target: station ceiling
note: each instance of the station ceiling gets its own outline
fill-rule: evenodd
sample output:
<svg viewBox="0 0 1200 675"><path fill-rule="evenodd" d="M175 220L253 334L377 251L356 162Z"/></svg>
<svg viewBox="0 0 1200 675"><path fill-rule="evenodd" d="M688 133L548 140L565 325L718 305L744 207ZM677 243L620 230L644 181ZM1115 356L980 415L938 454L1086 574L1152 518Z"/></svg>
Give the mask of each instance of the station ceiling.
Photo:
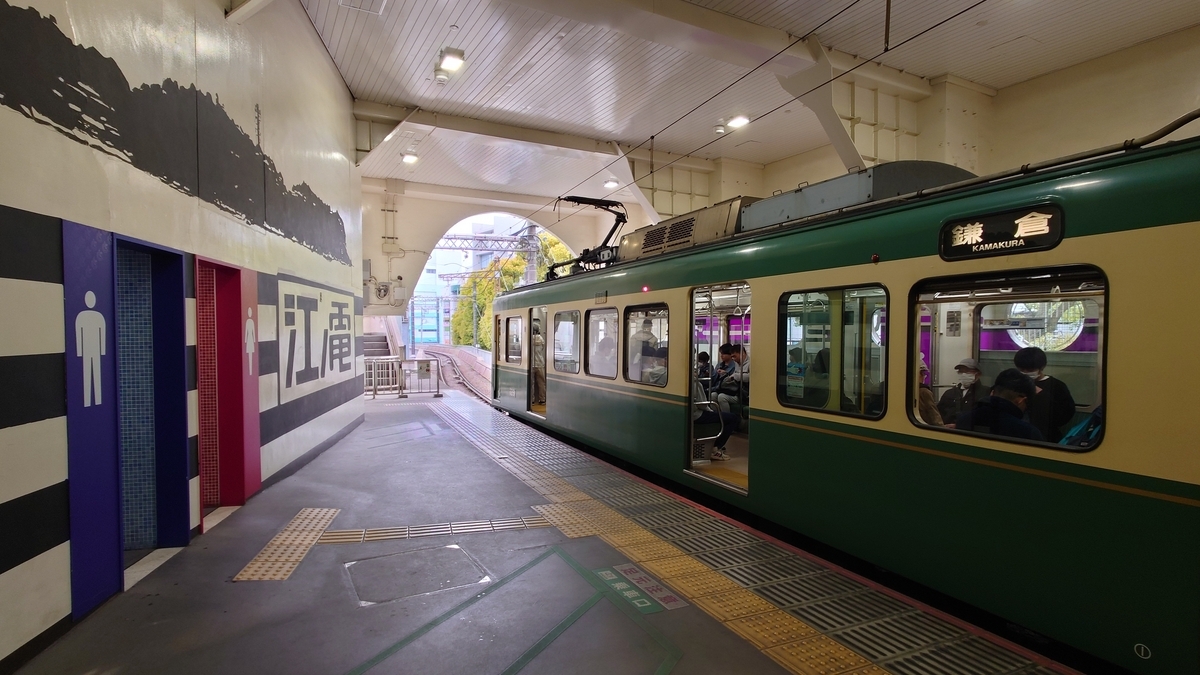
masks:
<svg viewBox="0 0 1200 675"><path fill-rule="evenodd" d="M830 142L814 115L782 89L776 78L811 64L810 49L798 44L765 67L751 70L796 37L810 34L846 64L865 58L893 69L901 86L906 75L927 78L951 74L996 90L1200 23L1200 1L1180 0L892 0L888 51L884 53L886 0L510 0L301 0L355 99L486 122L514 133L440 135L435 127L401 125L398 142L420 153L421 161L405 166L396 147L364 161L364 175L457 187L550 195L598 166L551 142L522 140L520 130L540 130L610 144L641 145L653 135L655 150L712 159L723 157L764 164L819 147ZM435 61L443 47L463 49L467 63L443 85L434 80ZM775 111L726 139L714 135L714 124L741 114L753 118Z"/></svg>

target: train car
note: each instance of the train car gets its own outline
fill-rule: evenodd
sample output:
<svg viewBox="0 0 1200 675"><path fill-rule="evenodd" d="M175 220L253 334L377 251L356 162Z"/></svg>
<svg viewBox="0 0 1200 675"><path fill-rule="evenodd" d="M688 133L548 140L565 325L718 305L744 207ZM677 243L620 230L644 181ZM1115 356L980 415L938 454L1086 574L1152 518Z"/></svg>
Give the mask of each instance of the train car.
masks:
<svg viewBox="0 0 1200 675"><path fill-rule="evenodd" d="M1200 242L1200 143L1198 138L1148 147L1141 142L1010 173L882 199L889 176L864 172L761 201L734 200L628 234L605 265L502 295L494 302L494 406L1103 660L1145 674L1200 673L1200 452L1197 447L1199 313L1189 305ZM697 363L702 350L719 366L742 375L736 387ZM990 418L971 412L990 405Z"/></svg>

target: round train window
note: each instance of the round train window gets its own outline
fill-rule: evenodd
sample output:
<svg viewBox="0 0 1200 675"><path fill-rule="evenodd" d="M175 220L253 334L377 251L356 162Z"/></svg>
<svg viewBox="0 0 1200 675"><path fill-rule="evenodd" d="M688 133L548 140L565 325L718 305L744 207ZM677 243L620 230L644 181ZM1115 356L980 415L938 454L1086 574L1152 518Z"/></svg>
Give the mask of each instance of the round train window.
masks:
<svg viewBox="0 0 1200 675"><path fill-rule="evenodd" d="M1037 347L1047 352L1064 350L1077 340L1082 333L1085 325L1086 314L1084 303L1077 301L1056 301L1037 303L1014 303L1010 306L1009 319L1020 324L1023 328L1010 328L1007 335L1020 347Z"/></svg>

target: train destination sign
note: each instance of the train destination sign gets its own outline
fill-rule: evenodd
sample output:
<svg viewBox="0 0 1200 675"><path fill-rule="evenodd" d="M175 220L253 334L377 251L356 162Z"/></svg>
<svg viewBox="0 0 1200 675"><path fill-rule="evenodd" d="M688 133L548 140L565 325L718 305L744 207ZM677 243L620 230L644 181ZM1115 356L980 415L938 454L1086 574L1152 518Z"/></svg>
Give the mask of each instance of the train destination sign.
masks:
<svg viewBox="0 0 1200 675"><path fill-rule="evenodd" d="M944 260L952 261L1022 253L1052 249L1060 243L1064 234L1062 210L1055 205L1042 204L1033 207L948 222L942 226L940 237L940 255Z"/></svg>

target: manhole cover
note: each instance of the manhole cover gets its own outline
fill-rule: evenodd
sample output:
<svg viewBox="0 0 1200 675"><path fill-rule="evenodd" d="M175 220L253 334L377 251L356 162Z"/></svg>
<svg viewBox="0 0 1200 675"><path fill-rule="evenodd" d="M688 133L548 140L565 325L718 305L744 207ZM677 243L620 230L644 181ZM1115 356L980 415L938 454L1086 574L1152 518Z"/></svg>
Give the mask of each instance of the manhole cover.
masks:
<svg viewBox="0 0 1200 675"><path fill-rule="evenodd" d="M345 563L361 607L456 588L490 582L490 578L457 544L428 548Z"/></svg>

